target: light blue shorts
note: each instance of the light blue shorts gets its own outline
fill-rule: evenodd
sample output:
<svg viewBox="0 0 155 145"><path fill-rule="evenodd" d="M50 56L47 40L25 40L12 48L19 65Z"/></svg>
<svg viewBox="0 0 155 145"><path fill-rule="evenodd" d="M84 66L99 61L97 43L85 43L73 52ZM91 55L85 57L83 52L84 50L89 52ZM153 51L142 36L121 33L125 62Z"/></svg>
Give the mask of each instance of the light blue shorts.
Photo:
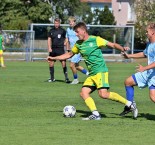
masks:
<svg viewBox="0 0 155 145"><path fill-rule="evenodd" d="M144 88L148 86L150 89L151 86L155 86L155 75L151 74L153 75L149 75L148 76L147 71L143 71L145 72L139 72L134 74L137 82L138 87L140 88Z"/></svg>
<svg viewBox="0 0 155 145"><path fill-rule="evenodd" d="M76 54L71 58L71 62L75 63L79 63L81 61L81 57L82 58L80 53L77 54Z"/></svg>

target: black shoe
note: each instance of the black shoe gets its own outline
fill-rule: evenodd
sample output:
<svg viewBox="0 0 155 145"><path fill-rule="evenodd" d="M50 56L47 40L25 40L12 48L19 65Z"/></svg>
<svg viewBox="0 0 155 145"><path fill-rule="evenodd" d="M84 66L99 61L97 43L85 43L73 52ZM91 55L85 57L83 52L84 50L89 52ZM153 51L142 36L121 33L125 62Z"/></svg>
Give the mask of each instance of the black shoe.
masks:
<svg viewBox="0 0 155 145"><path fill-rule="evenodd" d="M118 115L122 116L126 116L125 115L131 112L133 113L133 117L135 120L138 116L138 109L137 109L135 101L133 101L131 105L129 107L127 106L124 107L124 111Z"/></svg>
<svg viewBox="0 0 155 145"><path fill-rule="evenodd" d="M119 116L124 116L129 113L133 111L132 110L131 107L125 106L123 112L120 113Z"/></svg>
<svg viewBox="0 0 155 145"><path fill-rule="evenodd" d="M65 80L66 83L70 83L71 81L68 79Z"/></svg>

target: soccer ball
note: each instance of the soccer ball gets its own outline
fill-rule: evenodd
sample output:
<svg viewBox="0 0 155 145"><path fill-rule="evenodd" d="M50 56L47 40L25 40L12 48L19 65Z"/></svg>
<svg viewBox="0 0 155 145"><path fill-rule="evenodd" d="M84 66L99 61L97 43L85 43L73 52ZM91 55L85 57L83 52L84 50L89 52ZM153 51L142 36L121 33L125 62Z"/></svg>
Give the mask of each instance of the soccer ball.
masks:
<svg viewBox="0 0 155 145"><path fill-rule="evenodd" d="M64 107L63 112L64 117L74 117L76 113L76 110L74 106L68 105Z"/></svg>

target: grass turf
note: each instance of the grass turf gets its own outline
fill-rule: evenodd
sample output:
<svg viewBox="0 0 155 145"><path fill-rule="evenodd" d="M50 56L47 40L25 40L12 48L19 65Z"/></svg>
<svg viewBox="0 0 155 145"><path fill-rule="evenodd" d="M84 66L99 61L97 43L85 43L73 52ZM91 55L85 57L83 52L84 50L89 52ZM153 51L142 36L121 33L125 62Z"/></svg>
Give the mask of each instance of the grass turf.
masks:
<svg viewBox="0 0 155 145"><path fill-rule="evenodd" d="M107 100L103 100L97 96L97 92L91 93L96 103L97 107L103 118L99 121L82 121L81 118L86 116L90 113L83 101L79 96L79 94L82 84L86 77L84 74L79 73L80 84L76 85L72 85L64 83L64 75L60 63L56 61L55 68L55 78L60 81L52 83L45 82L49 76L48 64L45 62L11 62L7 61L5 69L0 68L0 142L1 145L60 145L64 144L75 145L99 145L103 144L108 145L135 145L154 144L154 138L153 138L155 127L155 114L154 110L155 108L154 103L150 101L148 96L149 94L147 88L141 90L135 87L135 98L139 111L139 116L137 120L133 120L131 114L129 114L123 118L117 115L123 110L124 105ZM123 83L125 78L135 72L136 63L107 63L109 70L110 91L113 91L125 96L125 92ZM73 105L77 110L76 118L64 118L62 114L63 107L67 105ZM70 80L72 78L72 73L68 67ZM86 66L82 61L81 65Z"/></svg>

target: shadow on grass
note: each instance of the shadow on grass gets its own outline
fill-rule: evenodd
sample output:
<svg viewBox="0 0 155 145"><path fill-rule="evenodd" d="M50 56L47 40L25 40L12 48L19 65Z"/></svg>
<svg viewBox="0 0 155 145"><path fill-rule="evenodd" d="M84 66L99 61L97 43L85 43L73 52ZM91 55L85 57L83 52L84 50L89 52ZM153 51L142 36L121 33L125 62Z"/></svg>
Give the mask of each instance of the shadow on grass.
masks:
<svg viewBox="0 0 155 145"><path fill-rule="evenodd" d="M122 118L131 118L135 120L137 120L138 118L146 118L147 120L152 120L155 121L155 115L147 113L145 115L144 113L140 113L138 114L138 118L137 119L136 118L135 119L133 118L132 113L129 113L128 115L125 116L122 116ZM117 115L118 117L121 117L121 116L119 116L119 114L116 114L116 113L110 113L111 114ZM110 118L116 118L116 117L110 117ZM130 114L131 114L131 115ZM129 116L130 115L130 116Z"/></svg>
<svg viewBox="0 0 155 145"><path fill-rule="evenodd" d="M155 122L155 115L154 115L147 113L145 114L143 113L138 114L140 115L139 118L140 116L149 120L154 120Z"/></svg>
<svg viewBox="0 0 155 145"><path fill-rule="evenodd" d="M49 112L64 112L62 111L46 111Z"/></svg>
<svg viewBox="0 0 155 145"><path fill-rule="evenodd" d="M87 117L92 114L91 113L90 111L76 110L77 113L81 113L83 115L79 115L82 117ZM101 117L107 117L105 114L101 113L100 112ZM49 112L64 112L59 110L57 111L46 111Z"/></svg>
<svg viewBox="0 0 155 145"><path fill-rule="evenodd" d="M80 82L77 84L83 84L85 82Z"/></svg>
<svg viewBox="0 0 155 145"><path fill-rule="evenodd" d="M77 113L81 113L82 114L81 117L87 117L92 114L91 113L90 111L77 110L76 111ZM101 113L100 112L101 117L106 117L106 115Z"/></svg>
<svg viewBox="0 0 155 145"><path fill-rule="evenodd" d="M62 82L67 83L63 80L57 80L56 78L55 82ZM83 84L85 82L80 82L77 84ZM70 84L72 81L69 82L69 83ZM77 85L76 83L75 85Z"/></svg>
<svg viewBox="0 0 155 145"><path fill-rule="evenodd" d="M70 84L72 81L67 82L67 83L65 82L65 80L58 80L57 78L54 82L50 82L50 83L55 83L55 82L62 82L62 83ZM84 82L79 82L78 84L83 84ZM45 80L44 82L48 82L49 83L48 80ZM77 84L76 84L77 85Z"/></svg>
<svg viewBox="0 0 155 145"><path fill-rule="evenodd" d="M70 81L66 83L65 80L59 80L57 79L53 82L49 82L51 83L60 82L64 83L69 84L72 82ZM46 82L48 82L48 80L43 81Z"/></svg>
<svg viewBox="0 0 155 145"><path fill-rule="evenodd" d="M130 113L125 116L120 116L119 114L113 113L108 113L111 114L115 115L115 117L108 117L111 118L123 118L121 119L125 118L129 118L136 120L138 119L134 118L133 118L132 113Z"/></svg>

